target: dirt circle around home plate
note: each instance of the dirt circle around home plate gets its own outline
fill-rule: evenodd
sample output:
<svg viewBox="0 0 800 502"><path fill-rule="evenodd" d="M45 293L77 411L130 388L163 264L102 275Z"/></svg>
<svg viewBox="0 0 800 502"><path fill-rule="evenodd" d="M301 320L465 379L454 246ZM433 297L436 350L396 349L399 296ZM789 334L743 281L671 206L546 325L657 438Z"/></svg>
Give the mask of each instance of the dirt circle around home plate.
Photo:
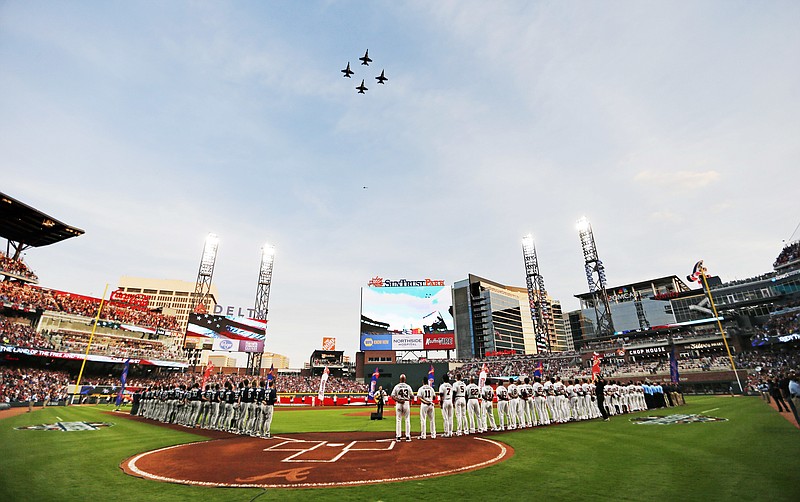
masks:
<svg viewBox="0 0 800 502"><path fill-rule="evenodd" d="M396 441L385 432L339 432L332 433L281 434L268 439L252 437L228 435L216 439L168 447L139 454L124 461L120 467L130 475L158 481L212 487L313 488L357 485L415 480L458 474L494 465L513 456L513 448L491 438L471 435L447 438L440 436L423 440L416 436L410 441Z"/></svg>

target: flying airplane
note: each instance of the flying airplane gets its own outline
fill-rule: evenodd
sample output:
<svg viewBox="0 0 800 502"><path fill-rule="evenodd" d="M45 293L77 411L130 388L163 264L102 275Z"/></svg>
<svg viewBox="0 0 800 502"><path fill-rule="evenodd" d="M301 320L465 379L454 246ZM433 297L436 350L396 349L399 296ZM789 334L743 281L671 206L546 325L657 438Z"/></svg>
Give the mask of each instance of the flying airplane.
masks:
<svg viewBox="0 0 800 502"><path fill-rule="evenodd" d="M375 77L379 84L385 84L385 80L386 81L389 79L384 75L384 71L383 69L380 75L381 76Z"/></svg>
<svg viewBox="0 0 800 502"><path fill-rule="evenodd" d="M356 87L356 88L358 91L358 93L365 94L365 91L369 89L364 85L364 79L362 79L361 85Z"/></svg>
<svg viewBox="0 0 800 502"><path fill-rule="evenodd" d="M351 75L355 73L350 69L350 63L348 62L346 68L340 71L344 74L343 77L351 78Z"/></svg>
<svg viewBox="0 0 800 502"><path fill-rule="evenodd" d="M362 57L358 59L362 61L362 65L366 65L368 66L370 62L372 62L368 55L368 50L366 50L365 55Z"/></svg>

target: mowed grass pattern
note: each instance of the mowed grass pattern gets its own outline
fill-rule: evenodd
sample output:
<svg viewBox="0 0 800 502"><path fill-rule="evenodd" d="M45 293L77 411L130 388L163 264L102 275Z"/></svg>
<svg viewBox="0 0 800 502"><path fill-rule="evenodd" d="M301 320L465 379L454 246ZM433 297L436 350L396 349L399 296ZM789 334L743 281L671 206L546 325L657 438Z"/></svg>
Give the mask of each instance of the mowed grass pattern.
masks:
<svg viewBox="0 0 800 502"><path fill-rule="evenodd" d="M513 447L516 455L504 463L477 471L422 481L314 490L274 490L203 488L148 481L125 475L118 466L123 460L137 453L171 445L203 440L200 436L104 414L106 407L57 407L0 420L0 498L13 501L98 501L126 499L164 501L179 500L240 501L259 500L481 500L591 500L636 501L745 500L798 501L800 474L800 432L758 398L688 397L688 405L672 410L659 410L648 414L697 413L715 408L708 415L730 419L726 422L667 425L633 425L629 419L646 413L615 417L609 422L593 421L508 432L491 436ZM273 425L273 433L332 431L387 431L387 438L394 435L394 418L374 422L363 416L351 416L356 408L313 410L277 410ZM102 430L69 433L13 430L18 426L57 422L56 416L66 421L107 421L116 425ZM419 429L418 416L411 417L414 431ZM437 428L441 429L441 418L437 416Z"/></svg>

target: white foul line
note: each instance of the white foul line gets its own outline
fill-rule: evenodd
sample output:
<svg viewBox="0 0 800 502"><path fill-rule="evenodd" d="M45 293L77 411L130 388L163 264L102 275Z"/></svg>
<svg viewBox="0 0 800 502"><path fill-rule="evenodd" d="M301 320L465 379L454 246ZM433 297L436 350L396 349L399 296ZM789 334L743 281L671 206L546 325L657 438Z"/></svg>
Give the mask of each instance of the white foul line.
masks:
<svg viewBox="0 0 800 502"><path fill-rule="evenodd" d="M720 408L716 408L708 410L704 411L699 412L701 413L707 413L718 410Z"/></svg>

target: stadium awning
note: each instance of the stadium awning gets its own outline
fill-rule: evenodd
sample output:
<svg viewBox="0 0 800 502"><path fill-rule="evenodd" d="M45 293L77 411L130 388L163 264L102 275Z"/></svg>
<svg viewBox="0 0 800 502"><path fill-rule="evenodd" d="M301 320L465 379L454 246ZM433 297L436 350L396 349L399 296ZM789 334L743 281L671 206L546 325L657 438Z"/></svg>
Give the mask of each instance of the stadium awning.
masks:
<svg viewBox="0 0 800 502"><path fill-rule="evenodd" d="M22 249L29 247L38 247L53 244L72 237L76 237L85 234L84 230L70 226L12 197L0 192L0 236L7 239L15 244L15 248Z"/></svg>

